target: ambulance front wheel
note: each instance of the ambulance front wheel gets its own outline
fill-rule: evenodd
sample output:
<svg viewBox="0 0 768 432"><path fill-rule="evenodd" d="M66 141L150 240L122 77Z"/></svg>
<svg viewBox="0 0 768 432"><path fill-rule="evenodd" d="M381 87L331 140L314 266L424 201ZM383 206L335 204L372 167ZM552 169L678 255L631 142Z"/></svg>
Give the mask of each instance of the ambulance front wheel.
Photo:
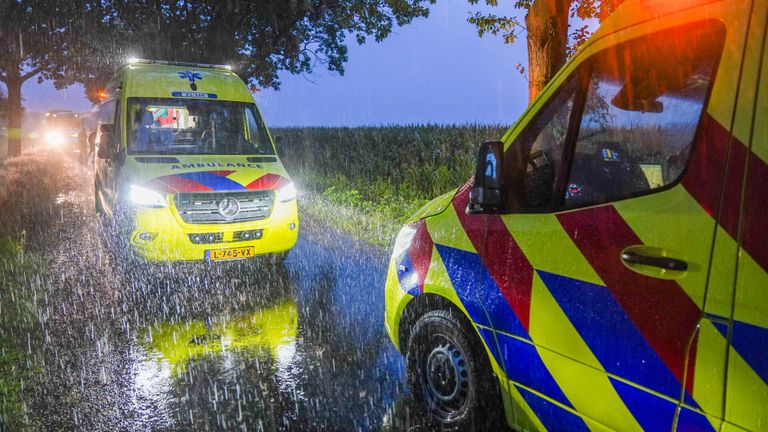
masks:
<svg viewBox="0 0 768 432"><path fill-rule="evenodd" d="M470 430L497 430L501 425L502 410L498 385L482 345L471 328L461 322L453 311L435 310L425 314L414 325L406 350L406 367L414 397L430 423L438 429L459 431Z"/></svg>

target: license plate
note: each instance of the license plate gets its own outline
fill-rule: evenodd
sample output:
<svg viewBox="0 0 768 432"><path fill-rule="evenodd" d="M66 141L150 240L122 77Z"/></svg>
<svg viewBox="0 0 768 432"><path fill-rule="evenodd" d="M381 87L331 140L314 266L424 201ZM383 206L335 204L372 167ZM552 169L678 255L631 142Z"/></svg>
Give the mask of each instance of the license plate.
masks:
<svg viewBox="0 0 768 432"><path fill-rule="evenodd" d="M241 247L206 251L206 258L212 261L231 260L250 258L255 256L255 247Z"/></svg>

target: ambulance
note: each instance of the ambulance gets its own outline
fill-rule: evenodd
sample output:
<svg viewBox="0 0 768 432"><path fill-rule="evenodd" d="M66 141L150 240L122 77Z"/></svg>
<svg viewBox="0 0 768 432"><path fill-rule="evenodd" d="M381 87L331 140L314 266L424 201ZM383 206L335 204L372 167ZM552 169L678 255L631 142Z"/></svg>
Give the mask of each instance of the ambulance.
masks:
<svg viewBox="0 0 768 432"><path fill-rule="evenodd" d="M78 134L81 128L81 119L79 114L68 110L52 110L46 113L45 122L45 139L47 144L52 147L63 150L71 151L78 150Z"/></svg>
<svg viewBox="0 0 768 432"><path fill-rule="evenodd" d="M432 201L414 215L396 238L385 287L385 325L393 343L404 355L414 401L437 430L494 430L502 424L525 431L767 431L768 427L768 49L767 0L626 0L564 67L501 140L481 144L475 175L463 186Z"/></svg>
<svg viewBox="0 0 768 432"><path fill-rule="evenodd" d="M276 153L272 139L245 83L227 66L133 59L107 85L105 100L100 104L97 129L94 138L96 147L95 208L118 228L112 231L129 245L131 255L147 261L210 261L239 260L267 254L278 261L284 259L296 242L299 229L295 188Z"/></svg>

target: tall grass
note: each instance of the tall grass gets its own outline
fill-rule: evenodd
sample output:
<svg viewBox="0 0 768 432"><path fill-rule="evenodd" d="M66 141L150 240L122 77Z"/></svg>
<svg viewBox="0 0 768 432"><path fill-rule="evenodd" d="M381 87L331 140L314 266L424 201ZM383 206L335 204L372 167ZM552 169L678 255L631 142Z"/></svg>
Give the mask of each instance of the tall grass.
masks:
<svg viewBox="0 0 768 432"><path fill-rule="evenodd" d="M28 383L39 371L27 354L29 340L39 339L40 326L33 306L35 293L29 287L31 279L38 278L45 267L43 259L28 247L27 233L39 232L60 220L56 210L56 201L60 194L71 190L73 185L67 175L67 168L61 154L32 151L0 162L0 431L26 429L27 408L24 395L24 383Z"/></svg>
<svg viewBox="0 0 768 432"><path fill-rule="evenodd" d="M303 208L314 217L324 220L365 240L382 245L388 244L401 223L427 201L464 183L473 172L477 150L482 141L500 138L506 130L506 126L470 124L448 126L428 125L340 128L278 128L272 130L273 135L283 138L277 149L286 167L300 189L311 193L305 200Z"/></svg>

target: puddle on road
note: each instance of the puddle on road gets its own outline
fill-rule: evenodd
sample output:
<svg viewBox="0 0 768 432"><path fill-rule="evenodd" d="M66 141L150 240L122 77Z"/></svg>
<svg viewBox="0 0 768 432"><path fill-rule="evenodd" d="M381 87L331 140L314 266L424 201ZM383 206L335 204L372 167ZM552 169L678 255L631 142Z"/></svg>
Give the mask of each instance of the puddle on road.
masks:
<svg viewBox="0 0 768 432"><path fill-rule="evenodd" d="M139 317L132 350L131 410L144 416L141 423L160 428L250 430L380 430L391 405L405 396L402 359L386 337L381 321L383 306L379 272L370 267L383 264L368 257L353 254L341 256L302 238L284 266L269 269L207 267L189 273L159 273L130 276L132 314Z"/></svg>
<svg viewBox="0 0 768 432"><path fill-rule="evenodd" d="M302 402L296 387L299 381L297 364L304 360L296 357L296 341L298 333L298 309L294 298L285 298L256 311L223 318L158 323L141 330L137 338L138 346L133 383L138 400L150 400L157 408L153 413L155 426L191 427L199 424L214 425L227 429L254 426L256 430L274 430L282 428L273 420L281 418L279 408L287 401ZM284 403L274 403L282 398Z"/></svg>

